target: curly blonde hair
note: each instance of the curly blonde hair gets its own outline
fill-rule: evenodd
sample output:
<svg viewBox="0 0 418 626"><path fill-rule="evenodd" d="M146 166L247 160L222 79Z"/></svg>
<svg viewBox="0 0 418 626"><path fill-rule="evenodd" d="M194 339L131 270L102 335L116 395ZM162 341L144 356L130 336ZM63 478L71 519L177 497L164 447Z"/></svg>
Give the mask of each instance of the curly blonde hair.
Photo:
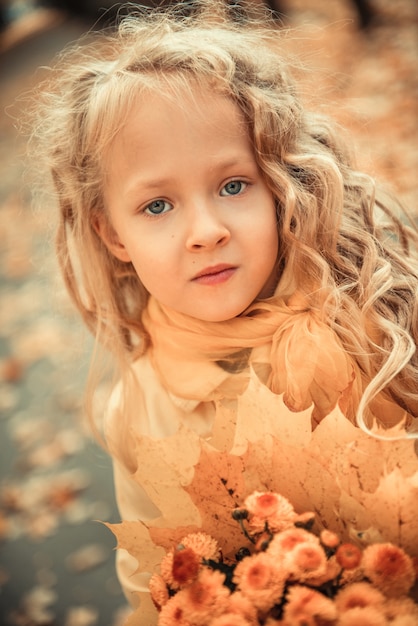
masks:
<svg viewBox="0 0 418 626"><path fill-rule="evenodd" d="M66 286L84 321L99 341L120 356L129 353L134 357L147 349L147 337L140 318L148 297L131 264L119 261L108 250L94 228L94 219L104 210L102 162L133 101L141 90L152 89L164 81L174 89L193 83L214 89L235 101L246 119L256 159L278 204L279 264L284 271L278 287L279 295L287 296L296 287L304 293L310 306L322 312L362 371L367 386L359 409L359 424L367 430L363 409L381 391L411 415L418 414L418 291L417 228L376 191L373 180L356 170L339 131L323 116L304 110L281 48L282 34L261 21L245 18L231 21L222 1L199 2L200 10L190 16L164 11L130 13L113 31L103 32L63 53L57 67L36 95L38 116L34 135L37 161L44 157L53 179L61 214L57 235L57 251Z"/></svg>

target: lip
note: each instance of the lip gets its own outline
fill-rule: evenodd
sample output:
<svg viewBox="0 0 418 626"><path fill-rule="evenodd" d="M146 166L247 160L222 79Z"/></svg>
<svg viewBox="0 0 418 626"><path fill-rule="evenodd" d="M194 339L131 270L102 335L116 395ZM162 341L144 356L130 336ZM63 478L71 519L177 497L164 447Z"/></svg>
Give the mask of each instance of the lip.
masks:
<svg viewBox="0 0 418 626"><path fill-rule="evenodd" d="M201 284L212 285L219 284L230 279L237 269L237 267L232 265L224 264L217 264L219 265L212 266L205 268L199 272L194 276L192 280Z"/></svg>

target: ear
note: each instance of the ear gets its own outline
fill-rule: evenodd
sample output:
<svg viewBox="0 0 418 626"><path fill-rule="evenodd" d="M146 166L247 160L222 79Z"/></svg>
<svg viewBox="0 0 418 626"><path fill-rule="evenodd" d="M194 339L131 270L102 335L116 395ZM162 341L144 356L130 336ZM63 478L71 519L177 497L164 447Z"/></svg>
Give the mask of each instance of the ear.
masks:
<svg viewBox="0 0 418 626"><path fill-rule="evenodd" d="M93 228L111 253L119 260L125 262L130 262L131 259L125 247L119 238L115 230L105 215L102 213L95 217L92 221Z"/></svg>

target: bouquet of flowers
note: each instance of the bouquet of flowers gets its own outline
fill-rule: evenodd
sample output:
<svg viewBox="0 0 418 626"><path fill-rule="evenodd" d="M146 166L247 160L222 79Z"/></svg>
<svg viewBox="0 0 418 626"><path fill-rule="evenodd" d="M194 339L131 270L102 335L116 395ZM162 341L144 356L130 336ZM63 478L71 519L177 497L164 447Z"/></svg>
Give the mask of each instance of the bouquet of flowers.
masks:
<svg viewBox="0 0 418 626"><path fill-rule="evenodd" d="M203 532L190 533L174 548L167 552L160 565L160 572L153 575L150 581L151 597L159 613L158 626L415 626L418 622L418 606L411 596L417 577L418 562L402 549L391 543L377 543L362 549L351 543L342 543L336 534L326 529L317 534L313 533L314 513L297 514L288 500L275 492L255 492L245 499L243 507L232 511L232 515L239 525L246 541L233 562L225 562L220 547L215 539Z"/></svg>

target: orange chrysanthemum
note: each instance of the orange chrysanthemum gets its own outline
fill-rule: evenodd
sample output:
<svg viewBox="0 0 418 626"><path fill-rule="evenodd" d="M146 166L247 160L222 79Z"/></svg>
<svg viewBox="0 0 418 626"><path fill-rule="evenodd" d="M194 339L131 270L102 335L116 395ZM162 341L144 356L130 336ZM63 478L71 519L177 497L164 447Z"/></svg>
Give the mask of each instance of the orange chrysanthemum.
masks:
<svg viewBox="0 0 418 626"><path fill-rule="evenodd" d="M258 612L256 608L249 598L247 598L241 591L237 590L229 596L228 610L229 613L236 613L245 617L250 624L254 625L258 624Z"/></svg>
<svg viewBox="0 0 418 626"><path fill-rule="evenodd" d="M178 585L183 586L193 581L196 577L199 571L201 559L191 548L185 548L180 550L175 551L173 556L172 571L173 579Z"/></svg>
<svg viewBox="0 0 418 626"><path fill-rule="evenodd" d="M336 553L336 557L337 561L341 566L344 569L352 570L358 567L362 559L362 553L360 549L355 545L351 543L345 543L340 545L337 549Z"/></svg>
<svg viewBox="0 0 418 626"><path fill-rule="evenodd" d="M340 539L338 535L335 533L327 529L323 529L320 534L320 540L322 544L323 545L328 548L334 549L337 548L340 543Z"/></svg>
<svg viewBox="0 0 418 626"><path fill-rule="evenodd" d="M231 567L224 563L225 572L229 571L236 588L231 592L225 583L226 575L218 569L224 566L215 563L221 556L217 541L202 531L186 535L176 550L170 550L161 562L161 575L153 574L149 585L152 599L159 612L158 626L256 626L262 622L266 626L359 626L413 626L418 622L418 606L407 595L416 580L417 563L400 548L390 543L369 545L363 552L354 543L340 543L339 536L328 530L323 530L319 537L297 523L298 518L287 499L273 493L254 492L245 502L245 508L237 509L235 519L245 521L250 533L254 534L254 553L244 557ZM333 599L324 594L326 582ZM308 513L305 519L309 522L313 514ZM280 618L275 613L280 609ZM170 592L176 593L170 599Z"/></svg>
<svg viewBox="0 0 418 626"><path fill-rule="evenodd" d="M327 559L323 548L318 544L311 542L304 542L296 545L294 549L288 553L284 563L286 570L290 573L293 580L305 581L311 578L325 574L327 566Z"/></svg>
<svg viewBox="0 0 418 626"><path fill-rule="evenodd" d="M198 578L192 583L181 591L178 595L182 594L182 603L185 617L195 626L203 625L211 618L222 615L226 612L228 605L229 590L224 586L225 576L220 572L206 568L203 568L200 572Z"/></svg>
<svg viewBox="0 0 418 626"><path fill-rule="evenodd" d="M416 616L410 615L402 615L394 618L394 619L391 623L390 621L390 626L417 626L417 621Z"/></svg>
<svg viewBox="0 0 418 626"><path fill-rule="evenodd" d="M383 613L373 607L363 607L365 608L356 607L340 615L338 622L338 626L387 626L388 623Z"/></svg>
<svg viewBox="0 0 418 626"><path fill-rule="evenodd" d="M415 573L412 559L400 548L390 543L374 544L367 547L363 552L362 565L363 570L366 577L389 597L397 597L407 594L415 582Z"/></svg>
<svg viewBox="0 0 418 626"><path fill-rule="evenodd" d="M158 619L158 626L193 626L191 622L186 619L183 604L182 592L180 592L173 597L163 606Z"/></svg>
<svg viewBox="0 0 418 626"><path fill-rule="evenodd" d="M337 610L335 604L329 599L319 592L311 588L299 585L290 587L286 597L287 601L284 610L284 622L291 624L317 624L320 620L331 622L337 618Z"/></svg>
<svg viewBox="0 0 418 626"><path fill-rule="evenodd" d="M182 546L192 549L201 559L212 560L219 560L220 555L220 551L218 543L214 538L207 534L202 532L198 532L196 533L191 533L184 537L181 542Z"/></svg>
<svg viewBox="0 0 418 626"><path fill-rule="evenodd" d="M274 559L283 559L286 554L300 544L311 543L319 545L319 538L304 529L296 528L290 528L274 536L268 547L268 552Z"/></svg>
<svg viewBox="0 0 418 626"><path fill-rule="evenodd" d="M335 599L335 603L339 611L344 612L354 608L364 608L370 606L381 609L385 601L385 596L377 589L367 582L358 582L341 589L338 593Z"/></svg>
<svg viewBox="0 0 418 626"><path fill-rule="evenodd" d="M403 617L408 618L412 618L414 625L418 623L418 605L412 598L406 597L401 598L391 598L386 600L385 607L385 614L391 623L397 618Z"/></svg>
<svg viewBox="0 0 418 626"><path fill-rule="evenodd" d="M281 566L266 553L262 552L246 558L239 562L234 573L234 581L244 595L252 601L255 607L261 610L267 610L280 601L283 593L286 576L285 572Z"/></svg>
<svg viewBox="0 0 418 626"><path fill-rule="evenodd" d="M163 578L158 574L153 574L150 579L149 586L151 597L154 604L158 611L168 602L169 596L167 586Z"/></svg>
<svg viewBox="0 0 418 626"><path fill-rule="evenodd" d="M318 587L329 581L333 580L339 576L341 572L341 567L337 562L335 556L331 556L326 562L326 566L325 570L322 574L314 575L312 574L309 579L309 585L311 586Z"/></svg>
<svg viewBox="0 0 418 626"><path fill-rule="evenodd" d="M216 618L210 622L210 626L253 626L254 622L249 622L245 617L236 613L229 613L222 616Z"/></svg>
<svg viewBox="0 0 418 626"><path fill-rule="evenodd" d="M172 570L174 554L174 550L170 549L165 555L162 560L160 564L160 573L163 579L168 586L174 589L178 589L178 584L174 581L173 576Z"/></svg>
<svg viewBox="0 0 418 626"><path fill-rule="evenodd" d="M278 494L270 492L255 492L245 499L244 507L249 513L248 523L250 531L257 533L264 531L267 522L271 532L277 532L292 526L297 516L292 505L286 498Z"/></svg>

